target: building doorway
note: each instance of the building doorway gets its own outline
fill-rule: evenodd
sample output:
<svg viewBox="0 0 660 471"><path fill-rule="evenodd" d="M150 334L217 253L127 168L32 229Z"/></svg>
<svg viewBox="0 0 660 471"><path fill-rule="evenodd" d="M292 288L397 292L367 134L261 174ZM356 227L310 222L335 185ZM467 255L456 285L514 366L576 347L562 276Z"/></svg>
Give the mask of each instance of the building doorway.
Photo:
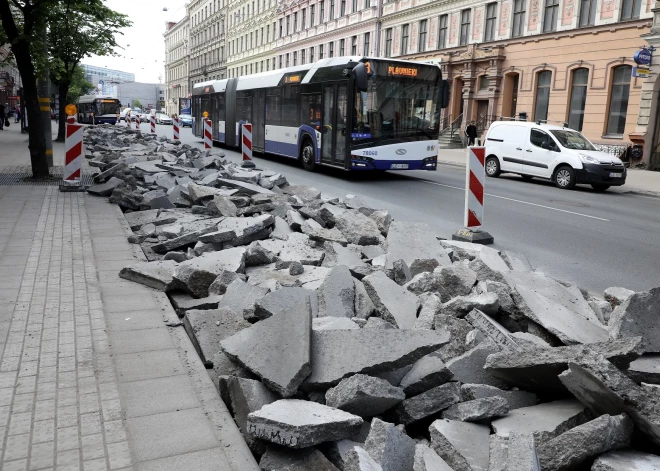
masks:
<svg viewBox="0 0 660 471"><path fill-rule="evenodd" d="M452 98L452 112L450 118L451 122L460 116L463 114L464 101L463 98L463 80L460 78L455 78L453 82L451 100Z"/></svg>
<svg viewBox="0 0 660 471"><path fill-rule="evenodd" d="M504 78L503 91L502 114L503 117L515 117L517 112L517 103L519 84L519 73L512 73L506 75Z"/></svg>

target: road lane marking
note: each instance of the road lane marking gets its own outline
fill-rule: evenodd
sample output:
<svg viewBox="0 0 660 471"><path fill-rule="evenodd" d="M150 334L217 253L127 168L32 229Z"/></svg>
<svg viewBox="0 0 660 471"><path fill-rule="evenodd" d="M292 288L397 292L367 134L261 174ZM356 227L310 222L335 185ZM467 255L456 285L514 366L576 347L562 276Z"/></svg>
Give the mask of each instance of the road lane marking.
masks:
<svg viewBox="0 0 660 471"><path fill-rule="evenodd" d="M486 195L491 197L519 203L533 206L556 211L580 216L584 217L598 220L606 222L610 222L609 219L602 218L581 213L566 210L547 206L524 201L506 197L486 193ZM465 191L465 188L462 188L430 181L421 179L417 179L418 181L435 185L449 188L462 191Z"/></svg>

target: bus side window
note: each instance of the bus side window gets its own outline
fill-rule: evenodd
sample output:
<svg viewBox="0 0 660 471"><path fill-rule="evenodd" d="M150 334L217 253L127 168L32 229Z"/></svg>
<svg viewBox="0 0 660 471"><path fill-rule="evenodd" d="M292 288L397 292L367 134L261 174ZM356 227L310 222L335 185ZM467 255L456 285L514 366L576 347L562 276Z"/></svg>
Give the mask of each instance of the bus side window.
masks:
<svg viewBox="0 0 660 471"><path fill-rule="evenodd" d="M280 125L281 122L280 89L276 88L267 89L266 104L266 125Z"/></svg>
<svg viewBox="0 0 660 471"><path fill-rule="evenodd" d="M321 125L321 93L315 93L311 94L301 94L301 113L300 122L306 124L314 128Z"/></svg>
<svg viewBox="0 0 660 471"><path fill-rule="evenodd" d="M293 86L286 86L282 87L283 92L282 95L282 126L299 127L298 115L298 107L300 90L300 86L295 85Z"/></svg>

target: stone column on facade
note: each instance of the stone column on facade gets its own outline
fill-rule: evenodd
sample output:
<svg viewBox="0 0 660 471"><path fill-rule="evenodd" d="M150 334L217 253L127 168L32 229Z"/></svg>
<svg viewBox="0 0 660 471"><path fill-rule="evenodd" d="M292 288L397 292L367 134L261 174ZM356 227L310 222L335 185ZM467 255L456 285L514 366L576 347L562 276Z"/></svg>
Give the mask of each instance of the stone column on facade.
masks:
<svg viewBox="0 0 660 471"><path fill-rule="evenodd" d="M653 56L652 62L650 66L650 77L646 79L642 82L642 86L638 116L635 131L628 137L636 144L644 144L642 162L649 165L653 151L654 139L658 141L659 137L654 136L657 125L656 121L658 100L658 77L660 73L660 1L656 1L653 10L653 24L649 34L640 35L650 46L654 47L658 50Z"/></svg>
<svg viewBox="0 0 660 471"><path fill-rule="evenodd" d="M463 119L461 129L462 135L465 128L473 118L474 104L474 91L476 83L475 68L474 63L470 61L464 64L463 75L463 85L462 94L464 102L463 109Z"/></svg>
<svg viewBox="0 0 660 471"><path fill-rule="evenodd" d="M488 114L493 120L497 113L502 85L503 76L502 69L502 61L496 58L490 60L490 66L487 74L489 82L488 94L489 102Z"/></svg>

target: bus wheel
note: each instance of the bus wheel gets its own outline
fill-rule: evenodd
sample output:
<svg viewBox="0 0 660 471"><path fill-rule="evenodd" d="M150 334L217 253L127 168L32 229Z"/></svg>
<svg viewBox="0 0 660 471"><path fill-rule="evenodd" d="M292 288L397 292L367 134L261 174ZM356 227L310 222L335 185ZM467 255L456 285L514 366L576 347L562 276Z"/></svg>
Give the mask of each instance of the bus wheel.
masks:
<svg viewBox="0 0 660 471"><path fill-rule="evenodd" d="M315 153L313 145L310 139L305 139L301 148L300 154L300 158L304 169L311 172L315 170Z"/></svg>

